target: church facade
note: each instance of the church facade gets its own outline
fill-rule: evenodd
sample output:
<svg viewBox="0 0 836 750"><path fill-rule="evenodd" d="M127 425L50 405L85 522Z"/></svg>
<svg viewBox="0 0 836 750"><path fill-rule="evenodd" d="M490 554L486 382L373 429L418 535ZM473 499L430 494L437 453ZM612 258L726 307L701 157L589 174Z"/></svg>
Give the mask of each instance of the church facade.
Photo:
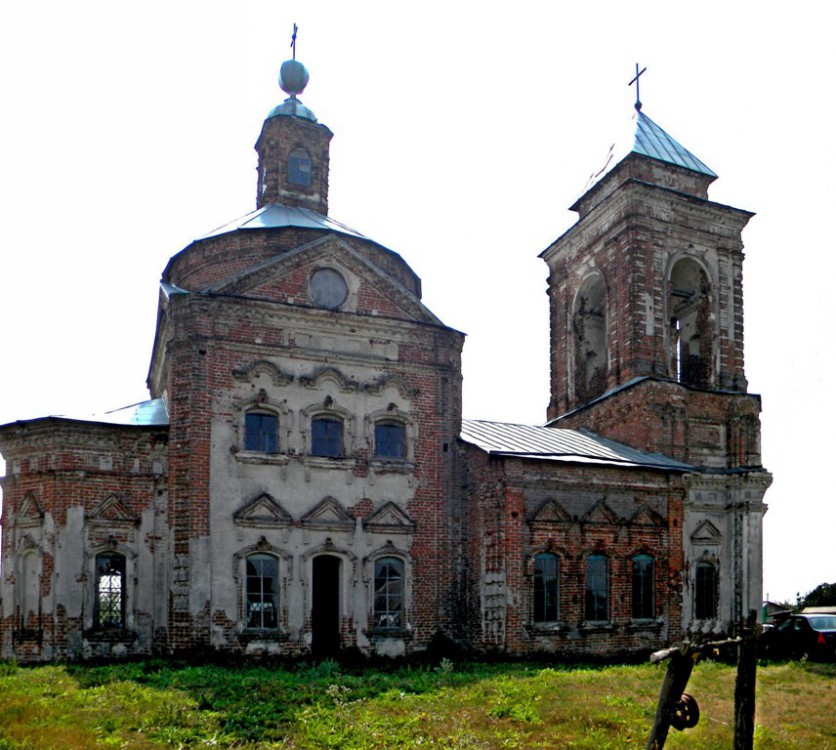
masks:
<svg viewBox="0 0 836 750"><path fill-rule="evenodd" d="M707 199L714 173L638 110L633 147L577 201L578 223L545 250L551 322L551 392L546 425L532 426L462 419L462 333L442 323L421 301L421 281L402 257L328 216L329 132L298 99L308 76L296 60L284 63L280 80L289 98L269 113L258 142L257 210L195 241L171 259L163 273L146 402L85 420L49 417L0 426L0 451L5 459L0 570L0 657L28 661L212 651L265 655L333 655L348 651L395 656L421 652L439 637L481 652L594 656L657 649L692 633L729 633L760 602L763 498L771 480L759 454L759 398L748 393L743 364L742 231L751 214Z"/></svg>

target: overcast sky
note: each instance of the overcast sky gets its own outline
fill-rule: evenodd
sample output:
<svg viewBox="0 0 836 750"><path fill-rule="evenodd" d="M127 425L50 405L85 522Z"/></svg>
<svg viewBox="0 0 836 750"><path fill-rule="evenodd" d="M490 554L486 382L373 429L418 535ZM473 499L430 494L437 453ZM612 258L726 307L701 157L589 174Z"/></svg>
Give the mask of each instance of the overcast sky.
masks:
<svg viewBox="0 0 836 750"><path fill-rule="evenodd" d="M0 424L36 416L101 412L145 399L160 274L168 259L192 239L255 208L255 142L266 114L285 97L275 82L295 20L299 25L298 56L312 76L302 100L334 133L331 152L330 215L401 254L423 279L424 301L447 325L468 333L464 354L465 417L542 424L548 399L548 320L545 265L536 255L575 221L570 206L632 117L634 65L648 66L640 88L645 113L718 174L709 198L757 213L744 233L746 366L751 392L763 395L763 458L776 480L766 496L764 595L786 600L835 578L836 492L826 470L835 453L836 400L833 396L836 264L832 231L836 191L834 78L836 57L830 24L814 22L822 5L797 1L791 14L759 2L638 3L316 2L178 0L132 2L48 0L0 7L0 323Z"/></svg>

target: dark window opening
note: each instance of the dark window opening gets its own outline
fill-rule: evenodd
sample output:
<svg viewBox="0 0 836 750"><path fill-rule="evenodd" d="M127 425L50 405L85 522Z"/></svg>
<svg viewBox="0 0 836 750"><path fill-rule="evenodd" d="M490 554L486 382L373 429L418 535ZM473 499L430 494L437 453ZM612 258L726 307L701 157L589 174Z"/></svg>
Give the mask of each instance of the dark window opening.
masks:
<svg viewBox="0 0 836 750"><path fill-rule="evenodd" d="M311 454L316 456L337 458L343 456L343 422L339 419L327 417L319 417L312 420L312 437Z"/></svg>
<svg viewBox="0 0 836 750"><path fill-rule="evenodd" d="M655 617L654 585L654 561L651 556L642 554L633 558L632 563L632 618L637 619L651 619Z"/></svg>
<svg viewBox="0 0 836 750"><path fill-rule="evenodd" d="M559 586L559 561L555 554L538 554L534 561L534 607L533 616L534 622L558 622Z"/></svg>
<svg viewBox="0 0 836 750"><path fill-rule="evenodd" d="M246 624L247 628L266 629L275 629L278 625L278 562L276 557L266 554L254 554L246 558Z"/></svg>
<svg viewBox="0 0 836 750"><path fill-rule="evenodd" d="M717 617L718 592L717 587L717 568L710 562L699 562L696 567L695 594L695 618L700 619L712 619Z"/></svg>
<svg viewBox="0 0 836 750"><path fill-rule="evenodd" d="M406 430L403 424L395 422L380 422L375 425L374 446L374 456L382 458L389 458L402 459L406 457Z"/></svg>
<svg viewBox="0 0 836 750"><path fill-rule="evenodd" d="M375 560L374 577L374 598L373 621L375 629L397 629L402 627L403 623L402 619L404 592L404 563L398 558L387 557Z"/></svg>
<svg viewBox="0 0 836 750"><path fill-rule="evenodd" d="M295 149L289 154L288 165L288 179L289 183L301 186L310 186L311 182L311 171L312 169L311 160L307 152L302 149Z"/></svg>
<svg viewBox="0 0 836 750"><path fill-rule="evenodd" d="M586 567L585 598L585 620L602 622L609 620L608 593L608 559L601 555L593 555L587 558Z"/></svg>
<svg viewBox="0 0 836 750"><path fill-rule="evenodd" d="M124 627L125 623L125 556L115 553L104 553L96 556L96 582L95 623L96 627Z"/></svg>
<svg viewBox="0 0 836 750"><path fill-rule="evenodd" d="M245 450L249 451L269 453L275 453L278 447L277 440L278 421L275 415L259 412L250 412L245 415Z"/></svg>
<svg viewBox="0 0 836 750"><path fill-rule="evenodd" d="M575 299L572 321L574 348L574 382L576 399L580 402L586 402L604 393L607 386L608 362L606 308L606 291L603 279L596 275L585 280Z"/></svg>
<svg viewBox="0 0 836 750"><path fill-rule="evenodd" d="M714 336L711 312L711 289L707 275L693 259L685 258L676 263L671 272L669 287L668 307L670 318L669 336L670 340L670 375L680 383L697 387L710 387L713 379L712 354Z"/></svg>

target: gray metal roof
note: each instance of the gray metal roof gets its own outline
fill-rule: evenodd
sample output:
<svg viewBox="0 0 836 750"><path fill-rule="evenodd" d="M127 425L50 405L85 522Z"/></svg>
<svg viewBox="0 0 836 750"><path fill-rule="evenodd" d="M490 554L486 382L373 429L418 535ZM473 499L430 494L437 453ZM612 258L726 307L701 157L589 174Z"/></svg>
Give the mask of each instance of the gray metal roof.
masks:
<svg viewBox="0 0 836 750"><path fill-rule="evenodd" d="M716 178L716 174L700 160L681 145L648 117L638 110L634 142L632 152L640 154L695 171Z"/></svg>
<svg viewBox="0 0 836 750"><path fill-rule="evenodd" d="M330 231L363 239L368 239L364 235L337 221L312 210L305 208L280 204L270 204L245 215L216 229L197 239L202 240L240 230L254 230L284 228L288 227L318 229Z"/></svg>
<svg viewBox="0 0 836 750"><path fill-rule="evenodd" d="M692 467L659 454L647 453L585 431L477 420L462 420L462 439L493 455L577 463L586 463L653 468L676 471L689 471Z"/></svg>
<svg viewBox="0 0 836 750"><path fill-rule="evenodd" d="M54 418L76 421L127 426L162 427L169 425L167 408L163 399L159 398L146 401L103 413L83 416L55 415Z"/></svg>

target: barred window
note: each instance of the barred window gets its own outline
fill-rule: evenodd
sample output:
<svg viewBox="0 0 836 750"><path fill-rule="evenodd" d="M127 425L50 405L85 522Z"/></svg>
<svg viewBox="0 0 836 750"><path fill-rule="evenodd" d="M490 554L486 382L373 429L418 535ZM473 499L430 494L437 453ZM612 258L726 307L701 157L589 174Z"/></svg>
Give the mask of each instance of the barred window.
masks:
<svg viewBox="0 0 836 750"><path fill-rule="evenodd" d="M608 559L602 555L591 555L587 558L586 567L585 600L585 620L590 621L605 621L609 620Z"/></svg>
<svg viewBox="0 0 836 750"><path fill-rule="evenodd" d="M405 427L401 422L384 421L375 423L374 446L374 457L402 459L406 457L406 432Z"/></svg>
<svg viewBox="0 0 836 750"><path fill-rule="evenodd" d="M535 622L556 622L558 619L559 588L559 561L556 555L544 553L536 555L534 562L534 607L533 618Z"/></svg>
<svg viewBox="0 0 836 750"><path fill-rule="evenodd" d="M278 562L275 556L267 554L254 554L246 557L246 623L248 628L265 629L274 629L278 627Z"/></svg>
<svg viewBox="0 0 836 750"><path fill-rule="evenodd" d="M250 451L269 453L275 453L278 448L277 442L278 420L274 414L256 411L245 414L245 450Z"/></svg>
<svg viewBox="0 0 836 750"><path fill-rule="evenodd" d="M403 624L404 574L404 564L402 560L392 557L384 557L375 561L374 574L374 590L373 621L375 629L390 629L401 628Z"/></svg>
<svg viewBox="0 0 836 750"><path fill-rule="evenodd" d="M333 417L317 417L312 420L311 439L311 452L313 456L331 457L335 458L343 455L343 421Z"/></svg>
<svg viewBox="0 0 836 750"><path fill-rule="evenodd" d="M654 584L654 559L649 555L641 554L634 557L632 561L632 618L637 619L651 619L655 617Z"/></svg>
<svg viewBox="0 0 836 750"><path fill-rule="evenodd" d="M96 596L94 609L95 625L99 627L125 627L125 557L117 553L103 553L96 556Z"/></svg>

